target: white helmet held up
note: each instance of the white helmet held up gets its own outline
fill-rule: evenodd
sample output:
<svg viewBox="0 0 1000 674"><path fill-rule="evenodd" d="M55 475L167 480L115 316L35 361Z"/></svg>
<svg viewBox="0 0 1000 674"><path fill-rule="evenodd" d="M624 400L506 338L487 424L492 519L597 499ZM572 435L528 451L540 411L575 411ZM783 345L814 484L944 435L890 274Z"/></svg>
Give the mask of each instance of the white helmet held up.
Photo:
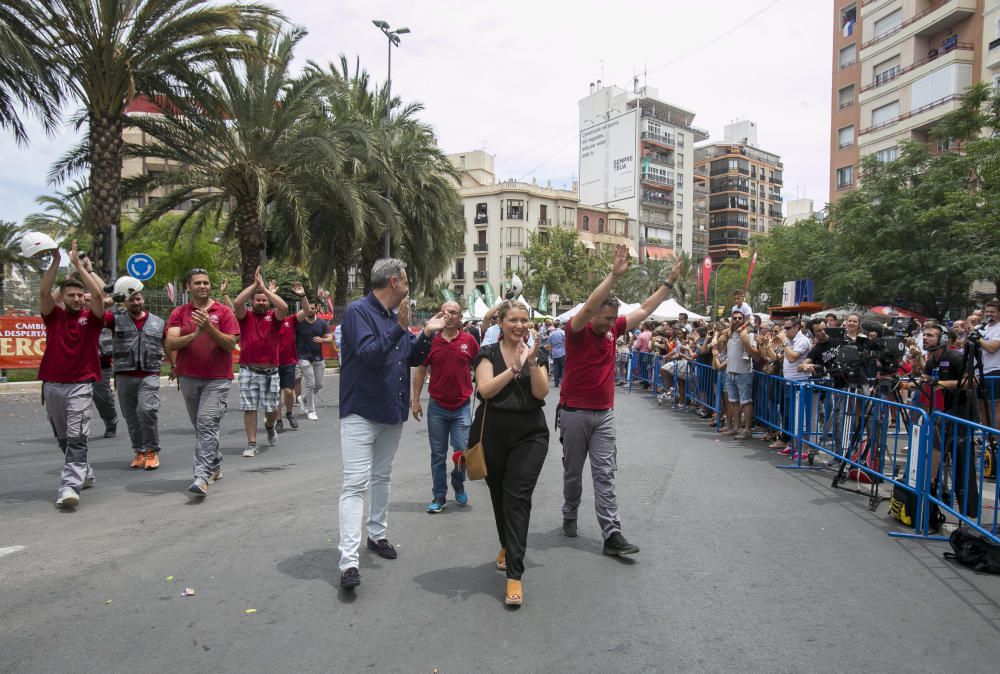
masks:
<svg viewBox="0 0 1000 674"><path fill-rule="evenodd" d="M523 283L521 279L515 274L511 277L511 284L510 288L512 293L515 298L521 295L523 291Z"/></svg>
<svg viewBox="0 0 1000 674"><path fill-rule="evenodd" d="M57 249L58 247L54 240L48 235L41 232L32 232L26 233L22 236L20 241L22 256L27 257L33 257L42 252L49 252Z"/></svg>
<svg viewBox="0 0 1000 674"><path fill-rule="evenodd" d="M115 281L112 295L115 301L119 302L123 302L134 293L142 291L144 287L142 282L130 276L123 276Z"/></svg>

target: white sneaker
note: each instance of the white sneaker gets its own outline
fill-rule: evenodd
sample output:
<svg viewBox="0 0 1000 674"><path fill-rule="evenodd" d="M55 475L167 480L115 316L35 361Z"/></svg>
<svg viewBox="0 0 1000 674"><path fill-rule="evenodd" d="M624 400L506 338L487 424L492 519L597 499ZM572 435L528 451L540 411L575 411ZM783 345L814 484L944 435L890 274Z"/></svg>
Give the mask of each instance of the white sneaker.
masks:
<svg viewBox="0 0 1000 674"><path fill-rule="evenodd" d="M257 456L260 452L256 443L249 443L242 453L242 457L246 457L248 458Z"/></svg>
<svg viewBox="0 0 1000 674"><path fill-rule="evenodd" d="M67 487L60 490L56 503L55 503L57 507L61 507L72 508L77 506L80 500L79 495L71 488Z"/></svg>
<svg viewBox="0 0 1000 674"><path fill-rule="evenodd" d="M307 419L315 421L318 420L318 415L314 412L309 412L307 415Z"/></svg>

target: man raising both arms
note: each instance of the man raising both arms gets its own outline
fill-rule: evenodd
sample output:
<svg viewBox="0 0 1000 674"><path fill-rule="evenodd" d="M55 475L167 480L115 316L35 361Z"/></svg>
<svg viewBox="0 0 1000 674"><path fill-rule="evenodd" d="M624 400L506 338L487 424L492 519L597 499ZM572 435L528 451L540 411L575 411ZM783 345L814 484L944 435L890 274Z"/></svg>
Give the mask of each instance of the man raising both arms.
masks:
<svg viewBox="0 0 1000 674"><path fill-rule="evenodd" d="M287 314L287 304L275 293L266 286L259 268L255 271L255 281L241 291L234 301L234 313L239 324L241 338L239 382L240 392L240 407L244 414L244 423L248 444L242 455L247 458L258 455L257 436L257 408L263 407L265 414L265 428L269 445L274 446L277 441L277 430L275 424L280 412L278 360L279 336L283 321ZM252 309L248 311L246 302L252 298Z"/></svg>
<svg viewBox="0 0 1000 674"><path fill-rule="evenodd" d="M192 301L174 309L167 323L166 349L176 352L176 372L180 388L190 420L196 431L194 451L194 481L187 490L198 496L205 496L210 482L221 479L222 454L219 445L220 424L225 411L233 373L232 353L239 339L240 329L233 312L226 306L210 298L211 283L207 270L197 267L187 274L186 285Z"/></svg>
<svg viewBox="0 0 1000 674"><path fill-rule="evenodd" d="M81 490L94 484L94 472L88 461L88 442L93 386L101 377L98 342L103 325L103 304L101 284L82 265L74 239L69 258L77 270L78 278L69 278L60 283L60 294L64 307L56 305L52 291L60 260L59 249L52 250L52 262L42 277L40 291L40 310L46 329L46 345L38 375L43 384L43 401L58 443L65 455L56 505L62 509L78 506ZM85 291L91 295L89 303L84 302Z"/></svg>
<svg viewBox="0 0 1000 674"><path fill-rule="evenodd" d="M618 316L618 300L610 296L614 284L631 266L627 246L618 245L611 273L591 294L581 309L569 322L566 332L566 361L560 396L559 420L563 453L564 480L563 533L570 537L577 536L577 517L582 491L582 473L584 465L589 456L595 495L595 509L604 540L603 552L608 555L636 554L640 549L623 538L614 480L617 463L616 431L614 410L616 339L642 323L670 294L680 273L680 258L676 261L667 279L641 306L625 316Z"/></svg>

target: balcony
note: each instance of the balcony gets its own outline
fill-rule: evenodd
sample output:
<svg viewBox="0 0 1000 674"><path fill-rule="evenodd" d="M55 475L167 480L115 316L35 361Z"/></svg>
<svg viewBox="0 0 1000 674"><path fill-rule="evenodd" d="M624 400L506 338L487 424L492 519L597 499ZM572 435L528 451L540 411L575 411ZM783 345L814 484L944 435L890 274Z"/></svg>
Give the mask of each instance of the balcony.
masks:
<svg viewBox="0 0 1000 674"><path fill-rule="evenodd" d="M648 141L663 147L673 150L676 145L674 136L669 136L647 131L643 131L641 134L641 140Z"/></svg>
<svg viewBox="0 0 1000 674"><path fill-rule="evenodd" d="M673 199L667 196L661 196L651 192L644 190L641 197L641 201L663 207L671 208L675 205Z"/></svg>
<svg viewBox="0 0 1000 674"><path fill-rule="evenodd" d="M474 243L473 246L473 252L477 254L486 254L488 251L488 243Z"/></svg>
<svg viewBox="0 0 1000 674"><path fill-rule="evenodd" d="M965 93L955 93L927 104L921 107L865 129L861 130L859 136L868 134L873 132L893 125L921 114L930 110L954 101L960 101Z"/></svg>
<svg viewBox="0 0 1000 674"><path fill-rule="evenodd" d="M777 185L783 185L783 178L780 176L776 177L772 177L770 180L771 183Z"/></svg>
<svg viewBox="0 0 1000 674"><path fill-rule="evenodd" d="M452 280L465 280L465 274L464 270L462 271L453 271L451 275Z"/></svg>
<svg viewBox="0 0 1000 674"><path fill-rule="evenodd" d="M641 174L641 181L667 187L673 188L675 184L674 178L652 173L644 173Z"/></svg>
<svg viewBox="0 0 1000 674"><path fill-rule="evenodd" d="M838 110L843 110L854 105L855 105L855 101L852 98L852 100L839 103L838 108Z"/></svg>
<svg viewBox="0 0 1000 674"><path fill-rule="evenodd" d="M478 281L487 279L487 271L483 270L478 270L473 272L473 278Z"/></svg>
<svg viewBox="0 0 1000 674"><path fill-rule="evenodd" d="M859 92L863 93L875 89L895 80L900 77L917 69L926 64L941 58L942 54L936 54L933 56L928 56L923 58L904 68L897 67L876 75L874 81L869 84L862 87ZM974 52L975 46L970 43L958 42L951 47L944 50L944 54L956 50ZM974 55L971 52L966 58L973 59Z"/></svg>
<svg viewBox="0 0 1000 674"><path fill-rule="evenodd" d="M574 221L562 221L560 224L561 227L572 228L576 228L576 222Z"/></svg>
<svg viewBox="0 0 1000 674"><path fill-rule="evenodd" d="M900 25L880 35L869 40L861 45L862 52L861 56L862 60L867 59L869 55L862 53L867 49L898 35L906 29L912 27L911 30L906 31L907 36L927 36L939 33L963 19L975 13L977 8L977 0L933 0L925 9L902 21Z"/></svg>
<svg viewBox="0 0 1000 674"><path fill-rule="evenodd" d="M552 225L552 220L550 219L544 219L544 218L538 220L538 225L540 228L544 228L551 227Z"/></svg>
<svg viewBox="0 0 1000 674"><path fill-rule="evenodd" d="M481 227L485 228L488 227L488 217L477 217L474 222L475 227Z"/></svg>

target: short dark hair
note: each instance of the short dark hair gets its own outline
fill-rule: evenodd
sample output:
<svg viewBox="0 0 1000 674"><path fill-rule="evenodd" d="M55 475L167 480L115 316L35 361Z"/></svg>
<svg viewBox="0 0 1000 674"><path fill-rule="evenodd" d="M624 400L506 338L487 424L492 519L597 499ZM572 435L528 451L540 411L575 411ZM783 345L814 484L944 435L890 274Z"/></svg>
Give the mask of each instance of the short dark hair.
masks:
<svg viewBox="0 0 1000 674"><path fill-rule="evenodd" d="M602 303L601 308L607 307L611 307L618 308L620 305L620 301L617 297L609 296Z"/></svg>
<svg viewBox="0 0 1000 674"><path fill-rule="evenodd" d="M814 327L818 325L822 325L825 329L825 319L817 317L809 320L808 325L810 332L814 332Z"/></svg>
<svg viewBox="0 0 1000 674"><path fill-rule="evenodd" d="M1000 311L1000 301L994 299L985 303L984 307L991 307Z"/></svg>
<svg viewBox="0 0 1000 674"><path fill-rule="evenodd" d="M207 269L201 268L192 268L187 274L185 280L186 283L189 283L194 276L199 275L209 276Z"/></svg>
<svg viewBox="0 0 1000 674"><path fill-rule="evenodd" d="M828 319L831 318L838 320L838 316L836 314L832 313L828 313L824 318Z"/></svg>
<svg viewBox="0 0 1000 674"><path fill-rule="evenodd" d="M65 278L59 285L60 292L64 291L67 287L73 287L78 288L86 292L86 287L82 281L75 277Z"/></svg>

